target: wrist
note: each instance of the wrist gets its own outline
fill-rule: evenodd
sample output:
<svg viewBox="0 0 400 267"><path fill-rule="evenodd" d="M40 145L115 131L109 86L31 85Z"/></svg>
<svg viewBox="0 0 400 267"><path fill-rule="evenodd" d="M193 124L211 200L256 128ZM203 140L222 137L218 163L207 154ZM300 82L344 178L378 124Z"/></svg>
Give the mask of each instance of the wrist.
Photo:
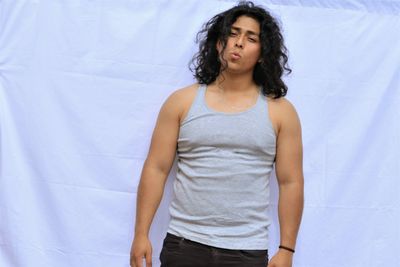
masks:
<svg viewBox="0 0 400 267"><path fill-rule="evenodd" d="M286 251L292 254L296 253L295 252L294 248L288 247L289 246L279 245L279 249L282 250Z"/></svg>
<svg viewBox="0 0 400 267"><path fill-rule="evenodd" d="M134 236L136 238L148 238L148 233L145 231L135 231Z"/></svg>
<svg viewBox="0 0 400 267"><path fill-rule="evenodd" d="M143 223L137 222L134 229L134 235L137 236L148 236L150 231L150 225L148 225Z"/></svg>

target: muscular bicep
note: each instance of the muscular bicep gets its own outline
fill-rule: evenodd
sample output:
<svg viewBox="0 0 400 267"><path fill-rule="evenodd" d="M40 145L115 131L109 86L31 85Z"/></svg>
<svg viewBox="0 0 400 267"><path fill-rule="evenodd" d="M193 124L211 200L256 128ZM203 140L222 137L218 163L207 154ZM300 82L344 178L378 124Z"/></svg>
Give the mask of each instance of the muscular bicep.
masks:
<svg viewBox="0 0 400 267"><path fill-rule="evenodd" d="M282 109L283 111L280 118L280 130L277 138L276 170L277 179L279 184L283 184L293 182L303 181L303 170L302 166L303 156L302 141L300 120L293 106L287 102Z"/></svg>
<svg viewBox="0 0 400 267"><path fill-rule="evenodd" d="M155 127L153 132L148 155L146 161L146 166L148 167L155 168L167 174L168 174L175 158L177 142L179 131L179 122L180 118L179 101L173 93L165 102L160 110Z"/></svg>

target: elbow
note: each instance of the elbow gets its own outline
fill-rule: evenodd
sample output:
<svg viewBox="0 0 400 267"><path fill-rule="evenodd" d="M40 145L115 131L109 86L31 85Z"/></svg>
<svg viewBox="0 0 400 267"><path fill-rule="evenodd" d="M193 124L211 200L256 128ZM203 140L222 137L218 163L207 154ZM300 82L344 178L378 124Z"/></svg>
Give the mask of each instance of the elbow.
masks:
<svg viewBox="0 0 400 267"><path fill-rule="evenodd" d="M297 175L291 174L286 174L288 175L283 175L277 176L278 178L278 183L279 187L283 187L287 186L294 187L299 187L303 188L304 186L304 178L302 174L295 174Z"/></svg>

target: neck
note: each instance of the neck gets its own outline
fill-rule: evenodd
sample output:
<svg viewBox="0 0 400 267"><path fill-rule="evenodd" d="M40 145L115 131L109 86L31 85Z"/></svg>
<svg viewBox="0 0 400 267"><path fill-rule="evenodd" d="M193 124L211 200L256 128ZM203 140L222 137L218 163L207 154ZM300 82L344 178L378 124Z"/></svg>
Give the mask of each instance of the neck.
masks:
<svg viewBox="0 0 400 267"><path fill-rule="evenodd" d="M254 83L252 75L246 74L233 74L226 72L224 72L218 76L215 82L217 86L218 85L224 89L224 91L239 92L245 93L246 92L254 90L254 89L258 86Z"/></svg>

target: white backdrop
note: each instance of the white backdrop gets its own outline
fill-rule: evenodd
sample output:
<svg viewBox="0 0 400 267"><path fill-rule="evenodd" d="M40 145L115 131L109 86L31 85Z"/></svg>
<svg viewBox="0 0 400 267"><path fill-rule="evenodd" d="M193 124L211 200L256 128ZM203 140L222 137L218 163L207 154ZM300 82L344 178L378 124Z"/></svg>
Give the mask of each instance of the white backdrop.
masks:
<svg viewBox="0 0 400 267"><path fill-rule="evenodd" d="M0 267L116 267L129 266L129 253L133 230L137 185L158 111L162 103L171 92L194 81L186 65L197 48L194 38L201 25L213 15L234 5L236 1L123 0L0 0ZM354 0L266 0L256 2L265 5L282 21L293 74L287 78L290 99L296 106L303 125L305 188L305 209L295 257L295 267L400 267L400 151L400 1ZM170 198L172 174L160 209L151 230L156 262L168 221L167 205ZM277 188L275 181L272 196L274 205L271 210L275 223L271 229L270 255L275 252L278 244L276 209Z"/></svg>

